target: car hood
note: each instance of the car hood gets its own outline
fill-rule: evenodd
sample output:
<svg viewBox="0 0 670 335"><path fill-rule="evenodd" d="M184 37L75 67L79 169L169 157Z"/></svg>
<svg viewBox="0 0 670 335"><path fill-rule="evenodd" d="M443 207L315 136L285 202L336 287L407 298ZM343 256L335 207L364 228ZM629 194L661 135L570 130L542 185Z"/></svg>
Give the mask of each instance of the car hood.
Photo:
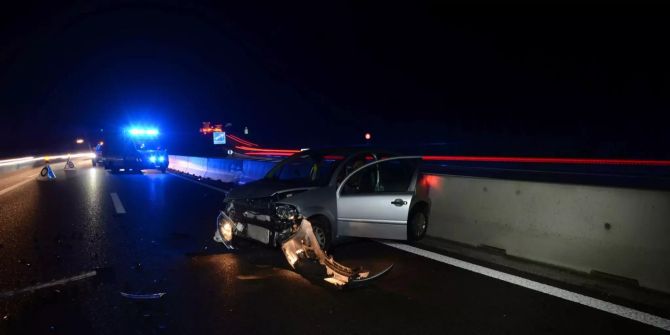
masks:
<svg viewBox="0 0 670 335"><path fill-rule="evenodd" d="M255 198L268 197L278 192L287 191L293 191L313 189L313 186L308 186L268 179L261 179L233 189L227 194L226 199L236 199Z"/></svg>

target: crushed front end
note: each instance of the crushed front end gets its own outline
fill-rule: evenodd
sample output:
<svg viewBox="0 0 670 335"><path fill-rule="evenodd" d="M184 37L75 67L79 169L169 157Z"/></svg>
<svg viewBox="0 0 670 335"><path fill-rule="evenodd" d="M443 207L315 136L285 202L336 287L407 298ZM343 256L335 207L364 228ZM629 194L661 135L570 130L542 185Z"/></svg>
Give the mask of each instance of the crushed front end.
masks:
<svg viewBox="0 0 670 335"><path fill-rule="evenodd" d="M349 287L359 285L379 277L390 270L392 266L370 277L370 272L359 269L353 269L338 263L330 256L325 253L319 245L313 232L311 223L300 215L299 210L292 205L276 203L268 199L255 199L251 200L231 201L225 203L227 207L217 216L217 228L213 240L224 244L228 249L234 249L234 239L239 238L251 239L273 247L280 246L290 266L297 272L310 279L321 279L338 287Z"/></svg>
<svg viewBox="0 0 670 335"><path fill-rule="evenodd" d="M297 214L297 209L290 205L277 204L271 196L266 198L246 199L237 199L224 202L224 209L217 218L217 229L214 238L215 241L224 243L229 248L234 248L232 241L233 238L241 238L250 239L273 247L280 246L282 242L290 236ZM231 239L226 241L226 236Z"/></svg>

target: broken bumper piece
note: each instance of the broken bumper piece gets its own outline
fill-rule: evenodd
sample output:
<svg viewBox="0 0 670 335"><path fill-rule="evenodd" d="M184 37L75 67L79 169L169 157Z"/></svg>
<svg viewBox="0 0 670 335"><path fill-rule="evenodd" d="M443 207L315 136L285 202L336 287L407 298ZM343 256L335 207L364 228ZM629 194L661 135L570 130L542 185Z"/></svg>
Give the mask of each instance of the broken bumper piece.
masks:
<svg viewBox="0 0 670 335"><path fill-rule="evenodd" d="M359 269L352 269L336 262L321 249L313 232L311 224L308 220L303 219L297 231L287 240L282 245L282 250L288 262L297 272L306 277L311 278L321 278L327 282L338 287L348 287L357 286L378 278L388 272L392 267L392 265L379 273L371 277L369 271L363 271Z"/></svg>
<svg viewBox="0 0 670 335"><path fill-rule="evenodd" d="M311 223L303 218L301 223L295 232L281 243L281 248L290 266L297 272L305 277L313 279L321 279L340 288L360 286L384 275L393 267L392 265L380 272L371 276L369 271L364 271L360 269L352 269L336 262L321 249L313 232ZM217 218L217 227L214 237L215 242L223 243L228 249L234 249L233 240L235 236L253 239L269 245L271 233L268 229L249 224L236 223L222 211Z"/></svg>

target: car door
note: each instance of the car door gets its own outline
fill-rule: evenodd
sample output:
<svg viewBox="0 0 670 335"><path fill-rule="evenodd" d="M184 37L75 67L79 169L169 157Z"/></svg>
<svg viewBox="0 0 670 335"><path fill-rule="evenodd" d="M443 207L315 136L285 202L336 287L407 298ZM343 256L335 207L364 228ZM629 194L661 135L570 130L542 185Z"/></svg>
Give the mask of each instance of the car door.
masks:
<svg viewBox="0 0 670 335"><path fill-rule="evenodd" d="M417 174L420 158L415 156L407 156L383 159L366 164L346 177L337 189L337 236L348 236L404 240L407 238L407 223L410 205L414 196Z"/></svg>

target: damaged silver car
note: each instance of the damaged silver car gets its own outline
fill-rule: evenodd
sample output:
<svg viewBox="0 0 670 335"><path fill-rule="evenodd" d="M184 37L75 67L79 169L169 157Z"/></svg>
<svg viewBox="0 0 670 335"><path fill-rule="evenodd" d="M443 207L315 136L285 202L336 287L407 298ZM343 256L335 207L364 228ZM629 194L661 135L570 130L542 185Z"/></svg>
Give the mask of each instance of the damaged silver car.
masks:
<svg viewBox="0 0 670 335"><path fill-rule="evenodd" d="M325 251L344 237L359 237L402 240L419 240L425 235L430 211L427 183L423 183L418 172L420 157L412 156L393 157L389 152L355 149L309 150L300 152L279 163L262 179L232 190L224 199L224 210L219 213L214 240L234 249L234 240L240 238L251 239L270 246L281 247L290 265L303 275L320 278L339 286L351 285L372 279L388 271L390 267L374 276L365 271L351 269L334 261Z"/></svg>

